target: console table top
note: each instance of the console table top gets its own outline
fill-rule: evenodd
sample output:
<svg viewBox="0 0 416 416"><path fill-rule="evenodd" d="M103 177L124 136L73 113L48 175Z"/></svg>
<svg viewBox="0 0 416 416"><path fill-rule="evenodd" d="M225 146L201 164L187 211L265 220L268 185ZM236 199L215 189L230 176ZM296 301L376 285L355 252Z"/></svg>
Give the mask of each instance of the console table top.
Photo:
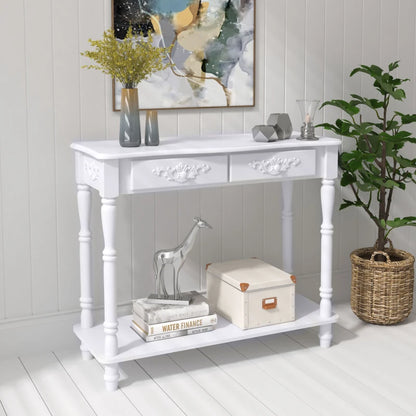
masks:
<svg viewBox="0 0 416 416"><path fill-rule="evenodd" d="M128 148L121 147L118 141L114 140L79 141L72 143L71 148L76 151L86 154L97 160L106 160L140 158L165 157L179 155L212 154L221 154L250 152L296 148L314 148L332 146L340 146L341 139L323 137L315 141L300 141L295 138L300 134L294 133L290 139L266 143L254 141L251 134L216 135L208 136L181 136L161 138L159 146L144 146Z"/></svg>

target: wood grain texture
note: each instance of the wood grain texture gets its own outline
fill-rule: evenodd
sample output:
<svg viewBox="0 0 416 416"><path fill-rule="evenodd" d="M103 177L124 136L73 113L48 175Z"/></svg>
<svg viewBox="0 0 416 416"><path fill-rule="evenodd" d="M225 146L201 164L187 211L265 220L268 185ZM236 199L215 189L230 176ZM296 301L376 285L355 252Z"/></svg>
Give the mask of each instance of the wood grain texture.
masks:
<svg viewBox="0 0 416 416"><path fill-rule="evenodd" d="M138 363L152 378L175 402L182 410L186 414L194 414L210 416L211 415L229 415L226 409L202 387L197 383L185 372L168 356L161 356L159 357L151 358L140 360ZM191 395L195 400L188 400Z"/></svg>
<svg viewBox="0 0 416 416"><path fill-rule="evenodd" d="M74 383L53 353L33 355L22 357L21 361L30 375L32 381L51 413L66 416L76 415L83 416L93 416L95 413L81 392Z"/></svg>
<svg viewBox="0 0 416 416"><path fill-rule="evenodd" d="M357 378L356 374L351 374L342 369L336 364L329 362L325 359L317 355L311 360L310 355L305 355L301 345L289 336L271 336L263 340L266 346L276 353L284 354L286 359L291 363L302 369L303 372L314 378L323 386L336 394L341 394L343 399L366 415L374 414L407 415L409 414L401 409L388 398L384 398L380 392L371 385L367 385ZM308 351L319 349L319 346Z"/></svg>
<svg viewBox="0 0 416 416"><path fill-rule="evenodd" d="M125 373L128 378L120 382L120 389L133 404L137 409L139 414L143 416L163 416L167 415L178 416L183 416L183 412L175 402L174 398L171 398L152 378L136 361L123 363L120 370Z"/></svg>
<svg viewBox="0 0 416 416"><path fill-rule="evenodd" d="M269 376L278 382L286 386L293 392L302 397L303 401L316 411L323 415L331 416L334 414L347 416L358 415L364 416L362 412L350 405L347 401L342 398L342 394L336 393L321 385L317 385L315 379L308 374L302 371L300 367L286 359L284 354L274 354L272 350L262 342L262 339L232 343L231 347L251 362L256 365ZM316 336L310 340L311 347L316 345ZM299 346L293 346L293 350L297 350Z"/></svg>
<svg viewBox="0 0 416 416"><path fill-rule="evenodd" d="M235 414L241 416L245 415L250 416L256 414L264 416L276 414L270 410L259 400L214 363L205 355L198 350L192 350L187 352L175 353L170 356L173 361L183 370L192 377L192 379L204 389L213 397L231 414ZM215 383L211 382L215 379Z"/></svg>
<svg viewBox="0 0 416 416"><path fill-rule="evenodd" d="M55 354L57 358L72 380L77 386L84 396L88 398L88 402L95 411L95 413L107 416L117 414L129 416L137 416L138 412L137 409L124 394L121 390L110 393L104 389L102 380L103 374L103 370L97 361L93 360L85 361L80 360L78 356L75 352L67 351L60 351Z"/></svg>
<svg viewBox="0 0 416 416"><path fill-rule="evenodd" d="M6 360L2 360L0 364L0 406L6 415L11 416L16 416L34 414L41 416L50 416L51 414L45 402L37 390L21 361L17 358Z"/></svg>
<svg viewBox="0 0 416 416"><path fill-rule="evenodd" d="M309 405L302 401L297 400L294 392L290 391L285 383L281 383L266 373L260 368L228 345L220 345L201 349L201 352L211 360L223 371L230 377L237 381L248 391L265 405L270 410L277 414L294 415L304 414L311 415L318 415L319 413L315 411Z"/></svg>

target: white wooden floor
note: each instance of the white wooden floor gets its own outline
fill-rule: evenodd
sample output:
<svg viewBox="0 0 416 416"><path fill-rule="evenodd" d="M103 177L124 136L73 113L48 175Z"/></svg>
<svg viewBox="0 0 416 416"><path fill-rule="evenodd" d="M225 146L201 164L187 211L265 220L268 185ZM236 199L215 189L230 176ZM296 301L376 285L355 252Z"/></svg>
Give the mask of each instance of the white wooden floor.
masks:
<svg viewBox="0 0 416 416"><path fill-rule="evenodd" d="M126 416L131 415L180 415L215 416L224 415L249 416L280 415L307 416L318 415L339 416L346 415L387 416L416 415L416 318L414 313L405 324L389 327L370 326L354 317L347 304L340 304L336 309L342 318L335 328L335 344L325 351L318 346L317 330L304 330L287 334L217 346L123 364L121 368L127 377L120 384L120 389L114 393L104 391L102 367L95 361L82 361L78 350L73 348L22 356L0 361L0 415L16 416L59 415L77 416L90 415Z"/></svg>

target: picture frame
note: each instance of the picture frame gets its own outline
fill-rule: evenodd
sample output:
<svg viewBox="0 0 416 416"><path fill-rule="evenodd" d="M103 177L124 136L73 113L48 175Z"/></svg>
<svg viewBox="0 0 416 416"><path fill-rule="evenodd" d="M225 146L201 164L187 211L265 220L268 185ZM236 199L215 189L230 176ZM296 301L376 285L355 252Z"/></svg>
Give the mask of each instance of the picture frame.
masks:
<svg viewBox="0 0 416 416"><path fill-rule="evenodd" d="M255 0L211 0L207 2L200 0L112 0L112 16L113 28L117 38L123 39L129 27L136 33L145 36L151 30L155 44L166 47L172 45L172 51L167 58L172 62L172 67L156 73L139 84L139 104L141 109L146 110L205 108L255 107ZM113 79L113 110L117 112L120 108L121 85Z"/></svg>

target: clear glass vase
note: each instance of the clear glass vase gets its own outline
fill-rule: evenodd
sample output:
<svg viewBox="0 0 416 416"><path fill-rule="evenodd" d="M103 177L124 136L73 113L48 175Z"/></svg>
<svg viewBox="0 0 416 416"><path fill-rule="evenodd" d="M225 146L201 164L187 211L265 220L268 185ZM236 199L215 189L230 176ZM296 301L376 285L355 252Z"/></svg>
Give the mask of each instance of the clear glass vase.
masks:
<svg viewBox="0 0 416 416"><path fill-rule="evenodd" d="M300 140L318 140L318 137L315 136L315 129L313 124L316 111L318 107L320 100L297 100L298 105L301 113L301 117L303 121L301 128L301 135L297 138Z"/></svg>
<svg viewBox="0 0 416 416"><path fill-rule="evenodd" d="M119 142L122 147L138 147L141 143L141 135L139 111L138 94L137 88L122 88L121 93L120 125Z"/></svg>

